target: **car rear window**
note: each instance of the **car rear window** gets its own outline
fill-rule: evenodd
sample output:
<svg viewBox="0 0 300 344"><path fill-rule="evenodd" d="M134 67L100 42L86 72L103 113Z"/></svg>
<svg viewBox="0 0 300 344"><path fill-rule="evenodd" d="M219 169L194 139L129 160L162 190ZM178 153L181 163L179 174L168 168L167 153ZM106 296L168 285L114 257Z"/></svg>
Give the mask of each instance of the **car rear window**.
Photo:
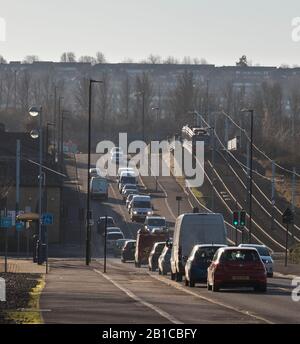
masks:
<svg viewBox="0 0 300 344"><path fill-rule="evenodd" d="M122 239L123 237L122 233L108 233L107 238L109 240L113 240Z"/></svg>
<svg viewBox="0 0 300 344"><path fill-rule="evenodd" d="M233 262L252 262L260 260L260 259L257 252L253 250L228 250L224 252L221 258L222 261Z"/></svg>
<svg viewBox="0 0 300 344"><path fill-rule="evenodd" d="M165 219L148 219L148 225L151 226L159 226L157 227L165 226L166 224Z"/></svg>
<svg viewBox="0 0 300 344"><path fill-rule="evenodd" d="M215 246L217 247L205 247L199 248L195 254L195 259L198 260L211 260L214 256L216 252L219 248L219 247Z"/></svg>

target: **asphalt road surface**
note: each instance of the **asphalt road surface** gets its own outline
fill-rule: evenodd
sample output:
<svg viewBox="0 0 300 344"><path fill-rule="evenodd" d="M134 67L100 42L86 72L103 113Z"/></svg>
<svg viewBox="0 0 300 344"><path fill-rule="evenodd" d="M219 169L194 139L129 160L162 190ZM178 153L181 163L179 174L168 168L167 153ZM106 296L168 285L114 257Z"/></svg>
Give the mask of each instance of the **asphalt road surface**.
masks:
<svg viewBox="0 0 300 344"><path fill-rule="evenodd" d="M166 323L170 324L205 323L300 323L300 302L293 301L291 295L292 291L291 280L282 278L272 278L268 280L268 290L266 294L257 293L249 289L227 290L216 293L208 292L205 285L198 285L194 288L185 287L183 283L172 282L169 276L159 276L157 272L149 272L146 266L139 269L134 267L133 263L121 263L120 259L109 257L107 267L107 273L103 274L103 243L94 226L92 236L92 250L93 260L90 266L86 268L84 259L52 259L51 264L51 273L47 276L46 286L41 298L41 308L45 323L98 323L105 324ZM153 197L155 213L166 217L172 227L177 215L177 203L175 199L178 194L184 198L181 205L182 211L192 211L192 206L180 187L172 177L165 177L159 178L159 190L155 192L155 181L153 177L144 177L141 183L144 192L149 192ZM93 219L105 215L113 216L116 220L117 224L128 238L134 238L141 224L131 222L127 210L117 189L116 181L112 179L110 183L108 202L92 201ZM77 155L78 174L83 200L86 191L87 155ZM95 165L98 156L93 154L92 161Z"/></svg>

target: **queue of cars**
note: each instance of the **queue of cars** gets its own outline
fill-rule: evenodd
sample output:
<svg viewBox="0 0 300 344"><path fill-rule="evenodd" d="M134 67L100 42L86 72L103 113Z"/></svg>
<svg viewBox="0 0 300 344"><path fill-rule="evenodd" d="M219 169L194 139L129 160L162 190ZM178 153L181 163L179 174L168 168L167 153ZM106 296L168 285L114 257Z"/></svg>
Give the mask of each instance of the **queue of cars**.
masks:
<svg viewBox="0 0 300 344"><path fill-rule="evenodd" d="M242 244L237 247L228 246L226 228L222 214L212 213L204 213L182 214L176 220L174 232L169 231L165 217L154 215L154 209L151 203L151 196L139 193L138 175L132 167L119 167L117 177L118 187L130 216L131 220L143 222L142 228L138 231L136 240L126 239L112 218L98 218L98 233L103 235L103 229L107 224L107 248L112 251L115 257L120 257L122 262L134 261L136 267L147 264L150 271L157 271L161 275L170 274L171 279L180 282L184 280L185 286L194 287L196 283L203 283L207 285L207 289L215 292L228 287L253 287L255 291L266 292L267 288L267 277L273 277L273 261L268 250L264 245ZM123 161L123 151L118 147L111 152L111 159L116 163ZM98 171L89 171L97 174L94 178L99 178Z"/></svg>

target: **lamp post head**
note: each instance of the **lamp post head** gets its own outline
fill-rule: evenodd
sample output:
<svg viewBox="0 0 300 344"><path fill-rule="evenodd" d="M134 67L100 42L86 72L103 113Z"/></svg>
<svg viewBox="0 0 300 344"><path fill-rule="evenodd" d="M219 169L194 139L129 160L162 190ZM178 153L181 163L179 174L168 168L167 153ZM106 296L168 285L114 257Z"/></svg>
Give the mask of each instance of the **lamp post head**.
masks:
<svg viewBox="0 0 300 344"><path fill-rule="evenodd" d="M32 139L36 139L39 138L39 131L35 129L31 131L30 134L30 135Z"/></svg>
<svg viewBox="0 0 300 344"><path fill-rule="evenodd" d="M28 112L29 112L30 116L35 117L39 115L41 111L41 108L34 106L30 108Z"/></svg>

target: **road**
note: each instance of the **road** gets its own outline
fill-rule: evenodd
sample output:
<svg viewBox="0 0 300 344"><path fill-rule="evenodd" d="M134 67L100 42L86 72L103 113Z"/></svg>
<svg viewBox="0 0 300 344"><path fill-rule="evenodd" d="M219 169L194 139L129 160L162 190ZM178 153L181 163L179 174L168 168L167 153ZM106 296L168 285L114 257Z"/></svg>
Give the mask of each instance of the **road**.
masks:
<svg viewBox="0 0 300 344"><path fill-rule="evenodd" d="M169 276L160 276L156 273L150 273L146 267L135 268L133 263L121 263L119 259L110 257L108 261L107 274L103 274L103 243L94 226L92 236L93 261L90 267L84 266L84 259L79 260L69 259L56 259L51 261L51 272L47 278L46 287L41 298L41 306L45 323L104 323L108 324L125 323L171 323L175 324L204 323L300 323L300 302L294 302L291 297L292 288L290 279L274 278L268 280L268 292L264 294L256 293L249 289L222 291L218 293L209 292L204 285L198 285L194 288L185 287L184 284L171 281ZM174 198L178 195L183 197L181 208L182 212L191 211L193 207L180 187L172 177L159 177L159 191L155 192L155 180L151 177L144 177L142 181L145 187L144 191L151 193L156 214L164 215L172 226L177 215L177 203ZM141 224L131 222L114 180L111 180L109 191L109 200L104 203L92 201L93 218L107 214L114 217L118 225L124 232L126 237L134 238ZM78 175L83 202L86 190L86 163L87 159L86 155L77 155ZM96 163L97 155L92 155L92 163Z"/></svg>

